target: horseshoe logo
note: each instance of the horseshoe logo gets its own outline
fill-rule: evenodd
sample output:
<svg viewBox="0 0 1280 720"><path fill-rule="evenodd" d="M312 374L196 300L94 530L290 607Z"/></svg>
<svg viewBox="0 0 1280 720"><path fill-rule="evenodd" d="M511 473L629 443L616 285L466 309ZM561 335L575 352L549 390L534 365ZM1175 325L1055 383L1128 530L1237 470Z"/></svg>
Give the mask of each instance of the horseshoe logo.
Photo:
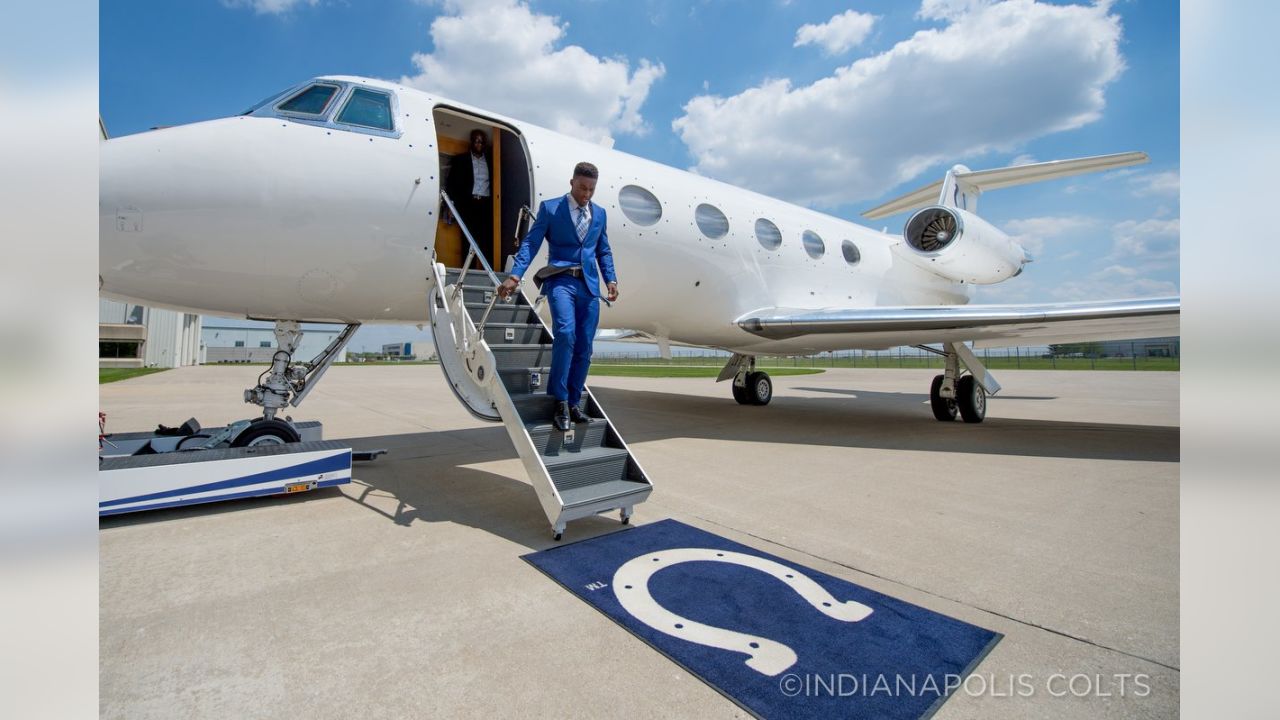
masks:
<svg viewBox="0 0 1280 720"><path fill-rule="evenodd" d="M716 627L689 620L667 610L653 598L648 588L649 579L659 570L686 562L709 561L739 565L760 571L782 581L816 610L830 618L846 622L858 622L869 616L873 609L855 601L839 601L810 578L789 567L761 557L741 553L704 548L677 548L649 553L632 559L619 568L613 577L612 588L621 605L633 616L655 630L680 639L716 648L747 654L746 666L769 677L777 675L797 663L797 654L787 645L770 639Z"/></svg>

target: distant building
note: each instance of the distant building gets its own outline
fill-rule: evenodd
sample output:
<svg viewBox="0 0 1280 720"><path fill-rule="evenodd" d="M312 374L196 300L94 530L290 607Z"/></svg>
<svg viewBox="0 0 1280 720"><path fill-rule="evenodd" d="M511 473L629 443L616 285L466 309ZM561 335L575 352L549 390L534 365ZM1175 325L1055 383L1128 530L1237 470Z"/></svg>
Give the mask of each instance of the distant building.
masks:
<svg viewBox="0 0 1280 720"><path fill-rule="evenodd" d="M201 316L105 299L99 299L99 368L151 367L170 368L199 364L200 360L200 340Z"/></svg>
<svg viewBox="0 0 1280 720"><path fill-rule="evenodd" d="M1099 343L1101 357L1180 357L1180 337L1175 336L1125 341L1108 341Z"/></svg>
<svg viewBox="0 0 1280 720"><path fill-rule="evenodd" d="M398 343L384 344L382 347L382 354L388 358L403 359L414 359L412 347L412 343L408 342Z"/></svg>
<svg viewBox="0 0 1280 720"><path fill-rule="evenodd" d="M201 334L204 355L203 362L207 364L257 362L270 363L277 348L273 327L254 328L208 325L203 327ZM294 361L309 361L324 351L341 332L342 327L320 328L306 327L301 341L293 357ZM346 362L345 347L333 361Z"/></svg>
<svg viewBox="0 0 1280 720"><path fill-rule="evenodd" d="M1098 357L1180 357L1180 336L1114 341L1080 342L1050 345L1048 349L1050 355L1062 357L1067 356Z"/></svg>

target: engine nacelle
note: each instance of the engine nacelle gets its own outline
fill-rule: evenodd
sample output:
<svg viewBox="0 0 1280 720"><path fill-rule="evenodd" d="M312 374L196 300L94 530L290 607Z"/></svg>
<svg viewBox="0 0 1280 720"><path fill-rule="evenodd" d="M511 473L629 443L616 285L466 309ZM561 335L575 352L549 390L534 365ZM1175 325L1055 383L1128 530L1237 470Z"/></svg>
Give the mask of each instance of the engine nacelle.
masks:
<svg viewBox="0 0 1280 720"><path fill-rule="evenodd" d="M975 284L994 284L1018 275L1031 258L1022 247L997 228L974 214L958 208L941 206L930 206L917 211L908 221L903 231L907 248L900 254L913 263L950 280Z"/></svg>

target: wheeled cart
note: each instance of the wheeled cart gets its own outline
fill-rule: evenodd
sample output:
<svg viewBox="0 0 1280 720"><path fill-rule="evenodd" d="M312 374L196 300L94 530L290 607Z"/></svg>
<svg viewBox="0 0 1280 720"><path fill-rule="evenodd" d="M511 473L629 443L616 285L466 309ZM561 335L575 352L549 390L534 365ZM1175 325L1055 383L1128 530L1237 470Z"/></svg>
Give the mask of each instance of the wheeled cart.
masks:
<svg viewBox="0 0 1280 720"><path fill-rule="evenodd" d="M293 493L350 483L353 451L343 442L318 440L284 444L261 444L256 446L103 457L99 463L100 516L259 496Z"/></svg>

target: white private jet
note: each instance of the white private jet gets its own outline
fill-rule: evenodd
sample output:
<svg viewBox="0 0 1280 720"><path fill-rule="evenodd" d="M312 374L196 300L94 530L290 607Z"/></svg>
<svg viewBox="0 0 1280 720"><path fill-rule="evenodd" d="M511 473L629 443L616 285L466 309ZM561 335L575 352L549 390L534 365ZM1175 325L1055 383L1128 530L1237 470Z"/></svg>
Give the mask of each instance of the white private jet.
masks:
<svg viewBox="0 0 1280 720"><path fill-rule="evenodd" d="M975 214L978 195L986 190L1147 162L1139 152L974 172L956 165L944 179L865 213L871 220L916 209L899 237L391 82L348 76L322 76L274 95L240 115L105 140L101 148L100 291L105 296L176 309L275 321L279 348L272 367L245 399L264 408L250 440L293 441L298 436L276 411L301 402L360 323L431 323L442 367L455 394L477 417L506 422L523 458L535 423L518 417L548 358L531 285L513 307L497 302L493 292L529 218L538 201L564 194L575 163L589 160L602 170L594 200L605 208L623 300L601 311L600 327L640 332L667 353L672 343L725 349L733 354L718 380L732 380L733 395L740 404L768 404L773 383L754 363L757 355L806 355L824 351L934 345L946 361L929 392L936 419L980 422L998 385L972 348L1177 335L1178 298L1024 305L970 305L970 286L1002 282L1018 275L1032 258L1017 243ZM443 183L451 156L466 152L470 130L479 128L492 138L493 236L477 237L453 221ZM347 327L327 352L307 363L291 358L306 322L344 323Z"/></svg>

